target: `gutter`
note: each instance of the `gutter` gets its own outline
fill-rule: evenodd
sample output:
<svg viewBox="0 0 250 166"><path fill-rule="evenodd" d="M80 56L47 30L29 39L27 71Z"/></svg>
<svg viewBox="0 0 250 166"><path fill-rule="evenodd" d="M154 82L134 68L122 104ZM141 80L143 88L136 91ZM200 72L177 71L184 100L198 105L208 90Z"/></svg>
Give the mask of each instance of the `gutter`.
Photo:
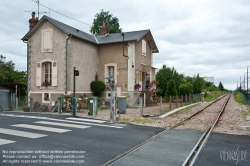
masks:
<svg viewBox="0 0 250 166"><path fill-rule="evenodd" d="M28 61L29 63L29 47L28 38L25 39L28 41L23 40L23 42L27 44L27 71L26 75L27 73L27 78L26 79L27 83L26 88L27 88L27 92L29 92L29 88L28 90L29 87L28 85L29 81L28 79L29 77L29 71L28 73L29 69L28 67L29 67ZM26 108L28 108L28 105L29 93L27 93L27 99Z"/></svg>
<svg viewBox="0 0 250 166"><path fill-rule="evenodd" d="M68 41L72 36L72 34L70 34L69 34L67 39L66 37L66 76L65 91L67 95L68 87Z"/></svg>

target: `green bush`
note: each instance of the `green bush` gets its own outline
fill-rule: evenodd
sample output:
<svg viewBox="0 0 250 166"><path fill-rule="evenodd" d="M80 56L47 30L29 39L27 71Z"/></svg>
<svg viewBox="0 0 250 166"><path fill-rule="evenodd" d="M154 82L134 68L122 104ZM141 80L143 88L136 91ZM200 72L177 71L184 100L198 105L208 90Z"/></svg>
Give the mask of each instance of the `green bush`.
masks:
<svg viewBox="0 0 250 166"><path fill-rule="evenodd" d="M174 96L178 95L177 94L176 84L174 80L172 78L167 84L166 92L165 96L170 96L168 95Z"/></svg>
<svg viewBox="0 0 250 166"><path fill-rule="evenodd" d="M243 104L247 104L247 101L245 95L243 93L235 92L234 94L234 98L236 102Z"/></svg>
<svg viewBox="0 0 250 166"><path fill-rule="evenodd" d="M188 95L193 93L193 87L191 83L187 82L188 83L182 84L180 85L179 88L180 95Z"/></svg>
<svg viewBox="0 0 250 166"><path fill-rule="evenodd" d="M91 90L94 94L96 96L100 96L102 92L106 91L105 90L105 83L103 81L99 80L98 81L98 76L96 72L95 81L92 81L90 84Z"/></svg>

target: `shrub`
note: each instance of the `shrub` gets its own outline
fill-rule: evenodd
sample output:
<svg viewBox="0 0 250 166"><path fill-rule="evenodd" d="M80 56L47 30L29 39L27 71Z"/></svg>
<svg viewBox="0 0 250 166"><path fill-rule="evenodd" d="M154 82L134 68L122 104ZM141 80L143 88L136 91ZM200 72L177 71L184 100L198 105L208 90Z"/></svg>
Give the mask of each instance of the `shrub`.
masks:
<svg viewBox="0 0 250 166"><path fill-rule="evenodd" d="M90 84L91 90L94 94L96 96L100 96L102 92L106 91L105 90L105 83L103 81L99 80L98 81L98 76L96 72L95 81L92 81Z"/></svg>

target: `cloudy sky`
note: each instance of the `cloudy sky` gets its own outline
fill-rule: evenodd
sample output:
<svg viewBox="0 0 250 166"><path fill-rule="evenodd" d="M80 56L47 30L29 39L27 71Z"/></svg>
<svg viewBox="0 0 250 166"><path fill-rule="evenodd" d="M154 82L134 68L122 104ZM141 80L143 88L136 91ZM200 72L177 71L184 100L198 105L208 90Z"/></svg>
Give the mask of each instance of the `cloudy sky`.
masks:
<svg viewBox="0 0 250 166"><path fill-rule="evenodd" d="M40 12L48 12L39 14L39 19L45 14L57 20L89 33L91 23L93 23L94 15L103 9L119 19L120 25L124 32L131 31L150 29L160 52L154 55L153 64L154 67L161 68L164 63L169 67L174 67L178 72L190 77L199 73L200 76L214 76L216 86L221 81L225 88L233 90L237 87L237 82L243 81L244 76L247 72L247 66L250 66L250 0L166 0L90 0L40 0ZM1 13L0 18L0 54L6 56L6 61L12 60L16 64L15 69L21 71L26 71L26 45L20 39L29 31L29 25L28 21L31 17L31 11L38 11L36 0L14 0L8 1L4 0L0 0L0 9ZM79 22L62 15L65 15L80 21ZM62 14L55 13L56 11Z"/></svg>

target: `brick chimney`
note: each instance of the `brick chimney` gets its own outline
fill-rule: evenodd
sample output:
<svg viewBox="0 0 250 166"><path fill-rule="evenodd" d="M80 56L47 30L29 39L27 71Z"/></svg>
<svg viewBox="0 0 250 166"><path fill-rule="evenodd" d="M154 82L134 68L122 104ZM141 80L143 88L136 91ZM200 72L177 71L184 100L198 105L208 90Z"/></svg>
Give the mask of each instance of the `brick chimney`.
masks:
<svg viewBox="0 0 250 166"><path fill-rule="evenodd" d="M107 29L106 24L104 21L100 30L100 35L103 36L107 35L109 32L108 27Z"/></svg>
<svg viewBox="0 0 250 166"><path fill-rule="evenodd" d="M32 11L32 15L31 13L32 17L29 21L29 24L30 30L35 26L38 21L38 20L37 16L35 19L35 14L37 13L33 12Z"/></svg>

